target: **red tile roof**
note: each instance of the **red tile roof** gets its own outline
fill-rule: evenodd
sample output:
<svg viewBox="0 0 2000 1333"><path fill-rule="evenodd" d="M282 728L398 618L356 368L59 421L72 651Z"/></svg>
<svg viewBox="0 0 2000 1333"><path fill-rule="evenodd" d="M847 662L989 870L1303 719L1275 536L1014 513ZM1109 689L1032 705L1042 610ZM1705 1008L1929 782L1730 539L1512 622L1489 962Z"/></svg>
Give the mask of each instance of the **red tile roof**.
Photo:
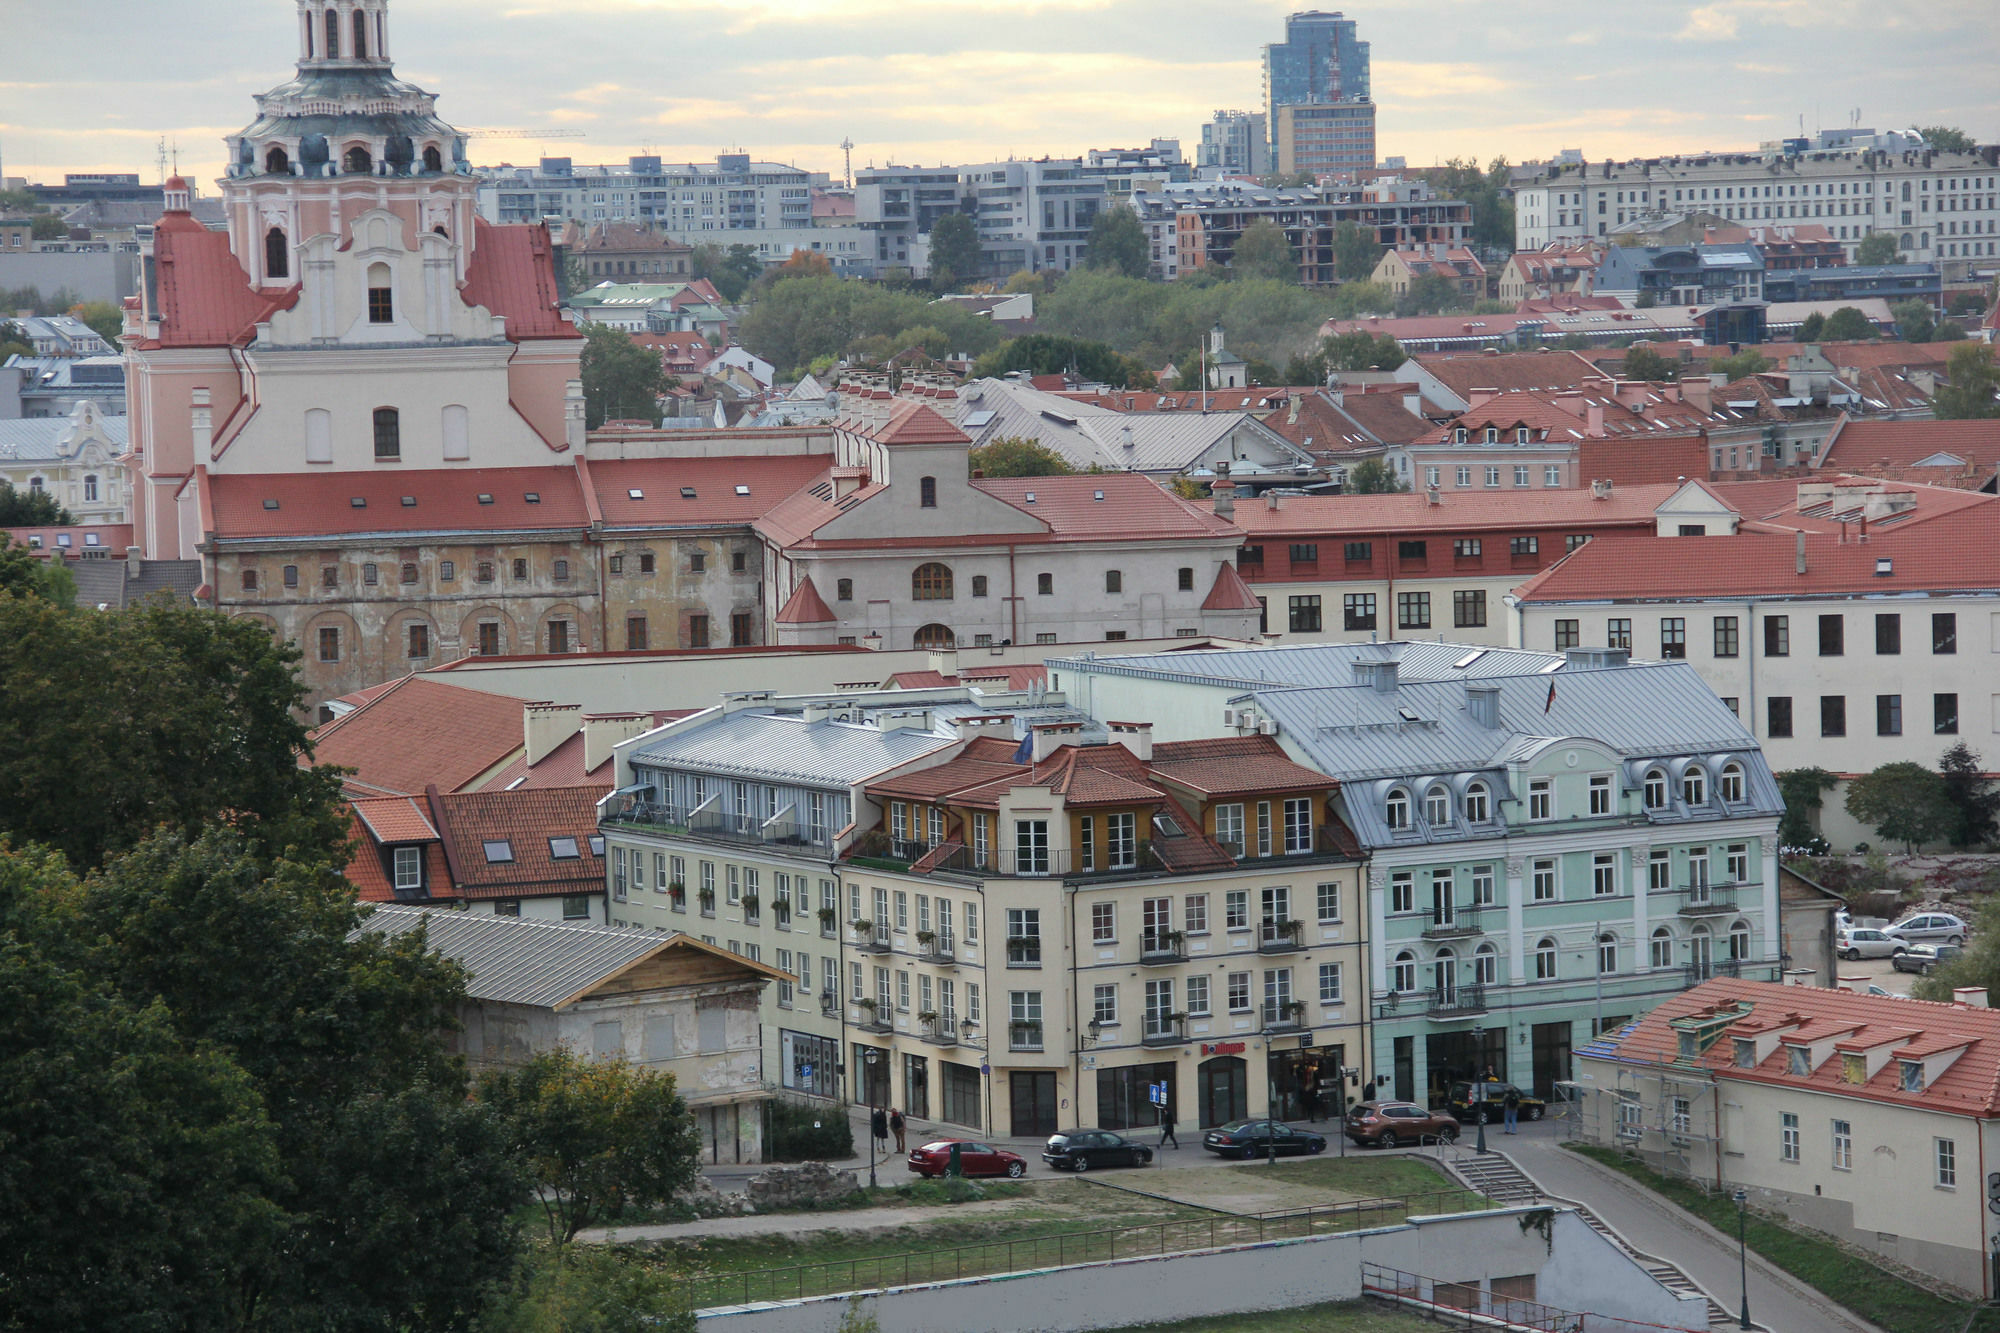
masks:
<svg viewBox="0 0 2000 1333"><path fill-rule="evenodd" d="M1418 364L1466 402L1477 389L1490 389L1502 392L1520 390L1562 390L1579 388L1585 378L1602 373L1593 365L1573 353L1546 349L1540 351L1492 355L1476 354L1421 353L1414 357Z"/></svg>
<svg viewBox="0 0 2000 1333"><path fill-rule="evenodd" d="M1052 536L1067 541L1090 540L1130 540L1136 537L1198 537L1223 535L1233 530L1230 523L1216 518L1211 511L1182 499L1146 477L1128 472L1028 478L980 479L972 485L1049 523Z"/></svg>
<svg viewBox="0 0 2000 1333"><path fill-rule="evenodd" d="M1750 530L1789 532L1799 530L1860 536L1858 520L1869 494L1895 495L1910 502L1910 507L1895 514L1871 519L1867 529L1872 539L1946 515L1995 504L1993 497L1951 487L1906 483L1886 483L1875 477L1824 471L1796 477L1709 483L1711 492L1742 514ZM1837 489L1827 497L1808 496L1813 502L1801 508L1801 488L1817 491L1829 485Z"/></svg>
<svg viewBox="0 0 2000 1333"><path fill-rule="evenodd" d="M67 558L73 558L85 551L95 550L107 552L122 561L128 546L132 545L133 524L94 524L61 526L0 528L15 545L30 547L39 557L48 558L60 549ZM66 534L70 539L67 545L62 545L58 539ZM86 541L91 535L97 539L94 545Z"/></svg>
<svg viewBox="0 0 2000 1333"><path fill-rule="evenodd" d="M823 624L835 622L837 618L818 592L811 576L806 575L777 615L777 624Z"/></svg>
<svg viewBox="0 0 2000 1333"><path fill-rule="evenodd" d="M322 725L311 734L314 761L357 771L344 780L351 792L418 794L432 784L450 792L469 784L508 760L525 745L523 700L407 676L353 710Z"/></svg>
<svg viewBox="0 0 2000 1333"><path fill-rule="evenodd" d="M497 791L585 785L609 781L611 758L607 755L593 768L585 769L586 747L584 733L580 729L530 765L527 761L525 750L481 784L481 790ZM650 717L654 726L691 715L695 709L651 710Z"/></svg>
<svg viewBox="0 0 2000 1333"><path fill-rule="evenodd" d="M969 443L968 437L947 419L925 403L911 399L900 399L893 404L885 421L871 430L862 432L882 444L950 444Z"/></svg>
<svg viewBox="0 0 2000 1333"><path fill-rule="evenodd" d="M830 455L675 457L618 460L592 459L586 468L606 528L739 524L757 519L823 475L831 461Z"/></svg>
<svg viewBox="0 0 2000 1333"><path fill-rule="evenodd" d="M1829 437L1815 466L1825 469L1883 465L1908 467L1937 454L1953 455L1971 467L1989 474L2000 464L2000 419L1978 420L1852 420L1841 423Z"/></svg>
<svg viewBox="0 0 2000 1333"><path fill-rule="evenodd" d="M1256 792L1314 792L1338 790L1338 782L1316 771L1293 762L1274 738L1260 735L1187 742L1161 742L1154 746L1149 767L1155 776L1209 797Z"/></svg>
<svg viewBox="0 0 2000 1333"><path fill-rule="evenodd" d="M1044 683L1047 678L1047 667L1040 664L1022 664L1009 666L961 667L956 675L946 675L933 670L908 671L893 673L886 684L891 687L905 689L942 688L963 684L993 686L1007 690L1020 690Z"/></svg>
<svg viewBox="0 0 2000 1333"><path fill-rule="evenodd" d="M1574 529L1610 524L1653 526L1655 510L1678 486L1654 483L1626 486L1614 484L1611 496L1600 499L1587 489L1536 490L1529 505L1517 493L1477 491L1443 491L1434 505L1421 493L1284 496L1275 510L1267 502L1237 501L1234 520L1249 536L1321 533L1329 536L1397 531L1498 529L1527 530L1555 527ZM1659 447L1656 441L1621 446L1635 449Z"/></svg>
<svg viewBox="0 0 2000 1333"><path fill-rule="evenodd" d="M255 326L279 310L292 308L301 290L295 285L269 296L256 291L230 249L228 233L211 231L186 213L169 213L158 222L154 236L155 304L152 313L161 326L157 347L242 346L255 336Z"/></svg>
<svg viewBox="0 0 2000 1333"><path fill-rule="evenodd" d="M362 821L375 841L384 844L435 841L439 836L428 815L410 795L372 798L358 798L350 802L356 816Z"/></svg>
<svg viewBox="0 0 2000 1333"><path fill-rule="evenodd" d="M355 535L364 533L540 531L587 528L590 520L575 467L560 467L268 474L215 474L208 477L216 537L223 539ZM404 496L416 499L415 505L403 505ZM481 494L491 496L491 503L480 503Z"/></svg>
<svg viewBox="0 0 2000 1333"><path fill-rule="evenodd" d="M589 840L597 834L596 803L611 790L608 784L439 794L432 803L447 845L454 893L461 898L483 898L604 892L606 882L604 856L593 852ZM576 841L577 857L557 859L550 840L569 837ZM484 846L486 841L506 841L512 860L489 861Z"/></svg>
<svg viewBox="0 0 2000 1333"><path fill-rule="evenodd" d="M510 340L579 338L576 328L560 312L551 238L545 225L537 224L496 225L475 218L473 251L461 291L464 301L506 318L506 335Z"/></svg>
<svg viewBox="0 0 2000 1333"><path fill-rule="evenodd" d="M425 875L425 894L414 898L396 893L382 843L372 837L368 826L356 811L351 811L351 834L355 851L343 874L355 888L360 902L423 901L432 895L451 898L451 881L442 843L435 835L421 846Z"/></svg>
<svg viewBox="0 0 2000 1333"><path fill-rule="evenodd" d="M1259 609L1260 602L1231 562L1224 562L1219 566L1215 580L1201 607L1202 611L1246 611Z"/></svg>
<svg viewBox="0 0 2000 1333"><path fill-rule="evenodd" d="M1636 488L1706 478L1709 474L1709 453L1705 434L1675 435L1662 434L1629 438L1585 439L1577 443L1578 478L1584 482L1607 480L1617 486Z"/></svg>

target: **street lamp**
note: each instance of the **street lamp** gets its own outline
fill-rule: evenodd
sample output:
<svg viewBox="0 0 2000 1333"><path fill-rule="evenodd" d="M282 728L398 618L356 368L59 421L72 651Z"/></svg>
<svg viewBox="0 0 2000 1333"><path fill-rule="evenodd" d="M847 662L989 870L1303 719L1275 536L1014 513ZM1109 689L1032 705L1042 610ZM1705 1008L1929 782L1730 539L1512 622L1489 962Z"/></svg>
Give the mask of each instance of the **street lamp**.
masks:
<svg viewBox="0 0 2000 1333"><path fill-rule="evenodd" d="M1484 1156L1488 1151L1486 1139L1487 1107L1487 1085L1478 1073L1477 1062L1483 1055L1483 1043L1484 1029L1482 1024L1475 1024L1471 1031L1475 1048L1475 1062L1473 1087L1477 1092L1476 1102L1477 1108L1476 1152Z"/></svg>
<svg viewBox="0 0 2000 1333"><path fill-rule="evenodd" d="M877 1061L877 1051L873 1048L867 1048L864 1057L871 1113L869 1125L870 1159L870 1189L877 1188L877 1137L875 1133L876 1097L876 1086L872 1073Z"/></svg>
<svg viewBox="0 0 2000 1333"><path fill-rule="evenodd" d="M1752 1328L1748 1304L1747 1283L1747 1245L1745 1237L1745 1225L1747 1213L1747 1190L1738 1188L1732 1196L1738 1209L1739 1219L1739 1261L1742 1289L1740 1319L1740 1329L1747 1330Z"/></svg>

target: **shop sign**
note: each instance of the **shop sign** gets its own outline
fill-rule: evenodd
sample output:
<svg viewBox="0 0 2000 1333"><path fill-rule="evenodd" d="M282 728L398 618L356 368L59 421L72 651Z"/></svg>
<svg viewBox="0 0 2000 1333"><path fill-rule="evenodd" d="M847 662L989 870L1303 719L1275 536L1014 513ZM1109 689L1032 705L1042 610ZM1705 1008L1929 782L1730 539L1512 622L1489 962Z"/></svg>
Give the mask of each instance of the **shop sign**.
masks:
<svg viewBox="0 0 2000 1333"><path fill-rule="evenodd" d="M1218 1055L1243 1053L1246 1049L1246 1042L1233 1042L1203 1043L1201 1048L1203 1055Z"/></svg>

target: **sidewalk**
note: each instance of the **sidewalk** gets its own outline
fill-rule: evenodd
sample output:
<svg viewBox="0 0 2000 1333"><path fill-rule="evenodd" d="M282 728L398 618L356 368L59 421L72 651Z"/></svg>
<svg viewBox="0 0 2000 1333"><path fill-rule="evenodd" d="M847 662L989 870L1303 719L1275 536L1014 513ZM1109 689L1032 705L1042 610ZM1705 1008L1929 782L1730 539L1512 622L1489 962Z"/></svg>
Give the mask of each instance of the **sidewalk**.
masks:
<svg viewBox="0 0 2000 1333"><path fill-rule="evenodd" d="M1548 1193L1582 1202L1637 1248L1674 1263L1730 1310L1738 1308L1742 1292L1737 1238L1719 1233L1679 1207L1621 1175L1562 1148L1555 1138L1524 1138L1506 1145L1510 1157ZM1778 1333L1883 1333L1877 1326L1831 1303L1825 1296L1760 1258L1754 1251L1747 1255L1751 1320Z"/></svg>

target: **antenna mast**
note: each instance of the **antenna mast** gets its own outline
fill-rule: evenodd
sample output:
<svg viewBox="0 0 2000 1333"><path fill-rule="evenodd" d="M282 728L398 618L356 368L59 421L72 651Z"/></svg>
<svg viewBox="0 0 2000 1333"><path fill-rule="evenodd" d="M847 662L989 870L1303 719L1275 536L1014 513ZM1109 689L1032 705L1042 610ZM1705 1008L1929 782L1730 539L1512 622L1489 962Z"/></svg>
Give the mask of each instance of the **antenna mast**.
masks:
<svg viewBox="0 0 2000 1333"><path fill-rule="evenodd" d="M852 164L852 150L855 145L849 136L844 136L843 141L839 146L845 156L845 168L844 179L846 188L852 189L854 185L854 180Z"/></svg>

